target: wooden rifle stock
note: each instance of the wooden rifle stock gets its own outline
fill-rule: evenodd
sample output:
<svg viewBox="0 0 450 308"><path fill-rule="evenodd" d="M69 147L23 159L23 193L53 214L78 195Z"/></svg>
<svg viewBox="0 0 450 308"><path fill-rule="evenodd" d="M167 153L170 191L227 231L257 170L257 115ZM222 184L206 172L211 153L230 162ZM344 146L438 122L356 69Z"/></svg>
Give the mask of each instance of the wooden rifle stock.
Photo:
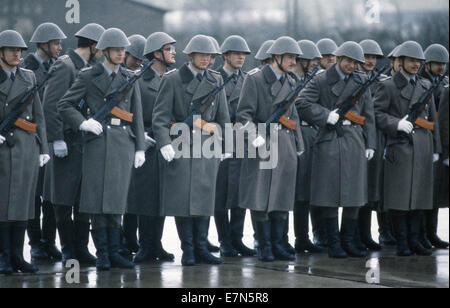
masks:
<svg viewBox="0 0 450 308"><path fill-rule="evenodd" d="M291 120L284 115L280 118L279 123L280 123L287 128L294 131L297 129L297 123L295 121Z"/></svg>
<svg viewBox="0 0 450 308"><path fill-rule="evenodd" d="M350 121L360 125L363 126L364 126L366 118L366 117L359 115L351 111L349 111L345 114L345 118Z"/></svg>
<svg viewBox="0 0 450 308"><path fill-rule="evenodd" d="M415 122L416 125L422 128L432 131L434 131L434 122L428 121L420 117L418 117Z"/></svg>
<svg viewBox="0 0 450 308"><path fill-rule="evenodd" d="M133 121L133 114L125 111L117 107L115 107L111 110L111 114L118 118L127 122L132 123Z"/></svg>

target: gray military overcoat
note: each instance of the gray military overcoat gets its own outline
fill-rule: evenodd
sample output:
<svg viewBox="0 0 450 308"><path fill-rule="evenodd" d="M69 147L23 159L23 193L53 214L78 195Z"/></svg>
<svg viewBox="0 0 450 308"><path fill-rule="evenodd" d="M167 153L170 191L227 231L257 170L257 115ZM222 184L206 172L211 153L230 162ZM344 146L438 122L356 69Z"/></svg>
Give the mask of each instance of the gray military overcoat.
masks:
<svg viewBox="0 0 450 308"><path fill-rule="evenodd" d="M38 178L39 168L39 155L49 153L45 128L45 122L39 95L36 95L32 103L27 107L25 112L20 117L38 125L37 133L33 133L24 131L19 128L15 129L10 137L14 140L14 146L10 147L5 142L0 147L0 222L13 221L26 221L34 218L35 214L34 206L35 192ZM13 109L27 90L36 84L36 79L34 73L29 70L18 68L14 83L9 79L1 67L0 69L0 121L2 121Z"/></svg>
<svg viewBox="0 0 450 308"><path fill-rule="evenodd" d="M84 144L81 191L80 212L91 214L124 214L126 209L129 186L136 151L144 151L144 129L142 117L142 110L139 87L135 84L120 103L118 107L123 110L133 114L133 121L131 125L125 125L121 122L121 126L115 126L108 123L103 123L103 133L99 136L87 132L84 137ZM100 62L93 67L82 69L73 85L58 103L58 110L63 121L74 130L77 130L86 119L76 107L83 97L92 115L103 106L105 97L113 93L124 84L131 75L129 71L121 68L112 82L109 76Z"/></svg>

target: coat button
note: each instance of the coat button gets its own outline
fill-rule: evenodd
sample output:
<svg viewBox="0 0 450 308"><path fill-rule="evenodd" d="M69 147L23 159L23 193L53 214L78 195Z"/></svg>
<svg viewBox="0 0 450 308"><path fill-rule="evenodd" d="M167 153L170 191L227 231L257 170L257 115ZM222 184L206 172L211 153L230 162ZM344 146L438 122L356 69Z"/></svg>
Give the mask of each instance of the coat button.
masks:
<svg viewBox="0 0 450 308"><path fill-rule="evenodd" d="M8 103L6 103L6 107L8 107Z"/></svg>
<svg viewBox="0 0 450 308"><path fill-rule="evenodd" d="M10 136L14 136L14 133L10 133Z"/></svg>
<svg viewBox="0 0 450 308"><path fill-rule="evenodd" d="M126 128L127 127L123 126L123 129L126 130Z"/></svg>
<svg viewBox="0 0 450 308"><path fill-rule="evenodd" d="M25 118L28 120L31 118L28 116Z"/></svg>
<svg viewBox="0 0 450 308"><path fill-rule="evenodd" d="M109 129L111 129L111 127L109 126L106 127Z"/></svg>

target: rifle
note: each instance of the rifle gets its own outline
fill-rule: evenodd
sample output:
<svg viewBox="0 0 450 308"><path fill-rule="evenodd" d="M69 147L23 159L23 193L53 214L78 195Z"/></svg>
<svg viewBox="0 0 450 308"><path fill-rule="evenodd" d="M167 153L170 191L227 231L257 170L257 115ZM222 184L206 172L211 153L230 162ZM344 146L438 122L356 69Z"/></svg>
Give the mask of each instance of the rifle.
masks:
<svg viewBox="0 0 450 308"><path fill-rule="evenodd" d="M306 77L303 81L298 83L298 84L295 88L278 107L265 123L267 134L269 133L271 123L280 123L286 127L292 130L296 130L296 122L289 119L284 114L289 110L290 106L294 103L298 95L315 76L320 68L318 64L309 75L308 73Z"/></svg>
<svg viewBox="0 0 450 308"><path fill-rule="evenodd" d="M364 126L366 117L357 114L351 111L352 108L357 105L359 100L365 93L373 83L377 81L379 76L390 69L390 66L386 66L380 70L375 69L373 73L368 80L360 85L353 94L344 101L339 108L337 112L340 117L338 122L334 125L328 124L327 126L329 130L335 129L338 137L342 137L344 134L342 127L343 120L346 119L359 125Z"/></svg>
<svg viewBox="0 0 450 308"><path fill-rule="evenodd" d="M18 104L15 105L13 109L3 120L0 125L0 134L6 138L6 142L11 148L14 144L13 138L10 138L10 133L17 127L25 131L36 133L37 131L37 124L27 121L19 117L26 111L27 108L33 101L36 93L40 91L51 76L55 72L56 68L52 66L44 77L44 79L39 83L35 84L32 88L28 89L25 93L21 98Z"/></svg>
<svg viewBox="0 0 450 308"><path fill-rule="evenodd" d="M193 110L189 115L183 122L187 125L192 129L195 126L213 135L215 131L215 125L207 122L201 119L197 119L194 123L193 119L195 115L202 115L206 110L210 106L214 100L216 95L221 92L226 85L233 79L233 75L231 75L226 79L225 79L222 85L216 87L205 97L194 102L193 101L193 106L194 106Z"/></svg>
<svg viewBox="0 0 450 308"><path fill-rule="evenodd" d="M408 115L407 120L408 121L415 124L420 127L434 132L434 123L426 120L420 117L420 115L424 110L434 92L439 86L445 78L448 72L448 68L446 72L438 78L427 91L424 92L419 99L418 102L411 106L410 111Z"/></svg>
<svg viewBox="0 0 450 308"><path fill-rule="evenodd" d="M111 114L118 118L127 122L132 123L133 121L133 114L127 112L117 107L127 94L132 88L134 83L140 79L144 75L147 70L151 68L151 67L156 60L152 60L145 65L139 74L135 74L130 78L116 91L105 98L106 103L94 114L93 118L97 121L101 123L107 119Z"/></svg>

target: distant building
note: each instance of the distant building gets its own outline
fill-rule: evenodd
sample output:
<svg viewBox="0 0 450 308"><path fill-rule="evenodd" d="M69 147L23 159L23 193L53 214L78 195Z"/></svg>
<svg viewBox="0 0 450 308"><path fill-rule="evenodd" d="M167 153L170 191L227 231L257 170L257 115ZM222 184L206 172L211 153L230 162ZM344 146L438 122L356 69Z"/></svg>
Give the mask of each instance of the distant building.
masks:
<svg viewBox="0 0 450 308"><path fill-rule="evenodd" d="M28 44L34 30L38 25L44 22L52 22L58 25L65 33L68 38L63 44L64 49L75 47L76 41L74 34L83 26L88 23L95 22L100 24L106 28L115 27L122 29L128 36L135 34L140 34L146 37L156 31L164 31L164 16L168 11L150 4L146 1L140 0L27 0L1 0L0 11L0 31L7 29L14 29L20 32ZM80 6L80 23L67 24L66 20L66 14L72 8L71 3L76 3L78 2ZM34 50L35 46L30 45L30 50ZM66 8L66 3L70 6Z"/></svg>

